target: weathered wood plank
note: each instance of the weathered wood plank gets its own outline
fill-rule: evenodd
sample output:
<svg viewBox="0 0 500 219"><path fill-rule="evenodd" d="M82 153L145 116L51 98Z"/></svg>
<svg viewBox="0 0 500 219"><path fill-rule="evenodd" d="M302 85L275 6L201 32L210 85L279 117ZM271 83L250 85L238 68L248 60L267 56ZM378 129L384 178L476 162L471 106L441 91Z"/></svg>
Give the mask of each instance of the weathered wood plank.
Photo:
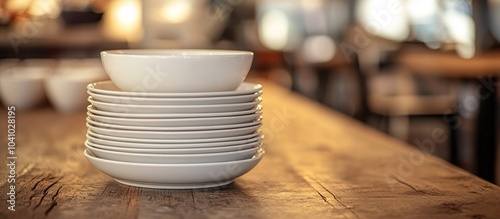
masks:
<svg viewBox="0 0 500 219"><path fill-rule="evenodd" d="M498 218L500 214L500 192L499 188L416 148L386 136L368 127L297 96L272 84L265 83L264 110L267 155L255 169L232 184L223 188L195 190L164 190L135 188L121 185L95 169L83 156L85 133L85 114L61 115L46 107L31 112L19 112L17 119L18 127L17 144L18 164L16 212L7 211L5 201L0 210L0 218L208 218L281 218L302 216L324 218L382 218L395 217L424 218ZM5 195L8 184L2 178L0 189ZM8 175L5 166L0 169L1 177ZM4 159L7 155L5 150L0 150L0 159ZM0 123L6 124L6 116L0 116ZM6 133L6 127L0 124L0 133ZM6 145L6 138L1 138L0 143ZM5 115L6 110L2 109L0 115Z"/></svg>

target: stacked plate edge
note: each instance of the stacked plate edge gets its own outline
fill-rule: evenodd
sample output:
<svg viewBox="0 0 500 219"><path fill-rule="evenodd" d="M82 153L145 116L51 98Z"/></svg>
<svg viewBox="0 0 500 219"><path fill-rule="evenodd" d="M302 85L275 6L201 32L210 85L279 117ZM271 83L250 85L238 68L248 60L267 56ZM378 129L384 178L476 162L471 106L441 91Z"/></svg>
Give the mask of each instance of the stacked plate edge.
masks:
<svg viewBox="0 0 500 219"><path fill-rule="evenodd" d="M264 137L260 130L262 123L262 85L244 82L234 91L194 93L155 93L125 92L120 90L110 81L103 81L87 85L90 104L87 108L87 134L85 155L95 167L118 182L126 185L151 188L180 189L206 188L227 185L256 166L265 154L263 142Z"/></svg>

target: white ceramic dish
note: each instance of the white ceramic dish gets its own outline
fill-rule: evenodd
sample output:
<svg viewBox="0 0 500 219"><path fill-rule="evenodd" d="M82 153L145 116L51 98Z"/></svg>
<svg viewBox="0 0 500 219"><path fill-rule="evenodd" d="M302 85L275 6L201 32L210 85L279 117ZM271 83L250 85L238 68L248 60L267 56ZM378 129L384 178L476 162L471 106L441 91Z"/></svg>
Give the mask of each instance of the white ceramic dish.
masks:
<svg viewBox="0 0 500 219"><path fill-rule="evenodd" d="M127 185L140 187L162 189L190 189L216 187L226 185L232 182L238 177L246 173L256 166L265 155L265 151L261 150L257 155L249 159L235 161L212 163L184 164L151 164L124 162L114 161L98 158L93 155L89 151L85 150L84 154L92 165L102 172L112 177L117 182Z"/></svg>
<svg viewBox="0 0 500 219"><path fill-rule="evenodd" d="M91 92L100 94L104 94L117 96L136 97L178 98L190 98L213 97L238 96L253 94L258 92L262 90L262 85L248 82L243 82L239 87L234 90L230 91L214 92L207 92L185 93L148 93L139 91L135 92L128 92L120 90L112 81L102 81L100 82L92 83L87 86L87 89Z"/></svg>
<svg viewBox="0 0 500 219"><path fill-rule="evenodd" d="M228 125L246 123L262 119L262 112L257 112L253 114L245 115L222 117L191 118L182 118L160 119L134 118L124 118L104 116L97 115L90 112L87 112L88 117L95 121L108 124L122 125L129 126L138 126L161 127L171 127L194 126L209 126Z"/></svg>
<svg viewBox="0 0 500 219"><path fill-rule="evenodd" d="M262 91L251 94L232 96L213 97L173 98L151 97L138 97L120 96L103 94L95 93L89 90L87 92L94 100L109 103L125 104L146 105L201 105L222 104L226 104L243 103L252 102L262 94Z"/></svg>
<svg viewBox="0 0 500 219"><path fill-rule="evenodd" d="M213 153L191 154L150 154L140 153L120 152L102 149L93 147L87 144L86 147L97 157L105 159L117 161L132 162L142 163L161 164L182 164L205 163L222 162L242 160L252 158L260 148L255 147L237 151Z"/></svg>
<svg viewBox="0 0 500 219"><path fill-rule="evenodd" d="M118 147L105 145L94 143L88 139L85 144L93 147L112 151L134 153L159 154L190 154L211 153L215 153L237 151L257 147L262 147L263 145L262 141L256 141L249 143L228 146L216 147L191 148L138 148Z"/></svg>
<svg viewBox="0 0 500 219"><path fill-rule="evenodd" d="M60 112L67 113L85 110L87 103L85 100L87 95L86 92L86 87L88 83L102 79L107 76L102 73L91 71L93 69L77 68L72 70L68 69L66 70L70 72L62 72L49 76L45 81L45 87L48 98L53 106Z"/></svg>
<svg viewBox="0 0 500 219"><path fill-rule="evenodd" d="M230 129L247 127L261 124L260 120L247 123L234 124L228 125L206 126L194 126L172 127L158 127L138 126L116 125L112 124L108 124L95 121L87 117L86 121L93 126L114 129L128 130L139 131L194 131L213 130L217 130Z"/></svg>
<svg viewBox="0 0 500 219"><path fill-rule="evenodd" d="M217 138L237 136L250 134L256 131L261 125L261 124L256 125L247 127L231 129L216 130L198 131L140 131L124 130L112 129L100 127L93 126L87 123L87 127L94 132L104 135L119 137L125 137L143 139L196 139L213 138Z"/></svg>
<svg viewBox="0 0 500 219"><path fill-rule="evenodd" d="M123 104L109 103L97 101L90 97L89 96L88 100L93 106L99 110L108 112L125 113L139 113L143 114L150 113L215 113L228 112L243 111L250 110L256 107L262 100L261 98L257 98L255 101L246 103L225 104L205 105L143 105Z"/></svg>
<svg viewBox="0 0 500 219"><path fill-rule="evenodd" d="M194 142L174 141L162 142L154 141L154 139L149 140L149 142L141 142L119 141L123 139L104 139L101 135L90 132L87 135L87 140L92 143L126 149L130 148L139 149L176 149L199 148L213 148L226 147L246 144L258 142L262 142L264 138L262 134L251 134L249 138L243 139L237 139L233 140L229 139L218 139L222 141L210 141L210 139L206 142L199 142L201 141Z"/></svg>
<svg viewBox="0 0 500 219"><path fill-rule="evenodd" d="M241 84L248 74L253 58L253 53L248 51L216 50L135 50L127 49L125 50L110 50L101 52L101 58L105 70L109 76L120 89L126 91L135 91L139 89L145 92L199 92L230 91L235 89Z"/></svg>
<svg viewBox="0 0 500 219"><path fill-rule="evenodd" d="M200 118L219 117L223 117L243 115L248 115L258 113L260 113L262 109L262 105L258 105L253 109L249 110L229 112L207 113L122 113L102 111L97 109L94 106L90 105L87 107L87 111L97 115L112 117L123 118L141 118L156 119L179 118Z"/></svg>
<svg viewBox="0 0 500 219"><path fill-rule="evenodd" d="M167 143L181 144L200 143L221 142L241 140L252 138L262 134L260 130L250 134L246 135L233 136L229 137L213 138L186 139L153 139L129 137L122 137L112 136L100 134L88 129L87 133L93 136L101 139L118 141L134 143L158 143L162 144Z"/></svg>
<svg viewBox="0 0 500 219"><path fill-rule="evenodd" d="M1 99L5 107L6 106L15 106L17 110L27 110L37 106L46 100L45 95L44 80L50 72L50 69L45 67L12 67L6 72L1 72L0 77L0 91Z"/></svg>

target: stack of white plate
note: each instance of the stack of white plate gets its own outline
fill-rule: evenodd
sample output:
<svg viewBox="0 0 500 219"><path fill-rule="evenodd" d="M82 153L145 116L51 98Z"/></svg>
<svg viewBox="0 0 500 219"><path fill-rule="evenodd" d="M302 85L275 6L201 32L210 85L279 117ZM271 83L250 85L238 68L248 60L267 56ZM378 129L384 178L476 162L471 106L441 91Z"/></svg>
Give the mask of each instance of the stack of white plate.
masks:
<svg viewBox="0 0 500 219"><path fill-rule="evenodd" d="M87 124L88 129L85 155L94 166L120 183L140 187L178 189L205 188L229 184L236 178L251 170L263 157L263 136L260 131L262 116L260 103L262 85L244 82L236 90L219 92L175 93L138 93L122 91L110 81L88 84L89 102Z"/></svg>

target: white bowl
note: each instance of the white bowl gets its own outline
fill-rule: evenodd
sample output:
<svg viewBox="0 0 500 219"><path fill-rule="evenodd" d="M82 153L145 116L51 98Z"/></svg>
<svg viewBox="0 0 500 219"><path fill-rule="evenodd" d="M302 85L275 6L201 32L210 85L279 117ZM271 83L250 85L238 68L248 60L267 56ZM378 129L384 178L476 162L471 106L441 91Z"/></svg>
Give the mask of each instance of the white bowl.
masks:
<svg viewBox="0 0 500 219"><path fill-rule="evenodd" d="M203 148L216 148L227 147L252 143L261 142L264 140L264 136L261 134L252 134L247 136L247 138L239 139L218 139L221 141L209 141L205 142L201 141L196 142L176 141L171 140L163 143L158 141L154 142L140 142L126 141L129 139L111 139L101 138L103 136L95 133L89 132L87 135L87 140L91 143L125 149L174 149ZM151 141L156 139L150 139Z"/></svg>
<svg viewBox="0 0 500 219"><path fill-rule="evenodd" d="M87 105L86 96L87 98L86 88L87 84L102 79L106 76L99 72L89 71L79 68L80 69L75 69L71 72L58 73L52 75L45 80L45 87L48 99L55 108L60 112L67 113L85 110Z"/></svg>
<svg viewBox="0 0 500 219"><path fill-rule="evenodd" d="M224 152L237 151L257 147L262 147L263 144L261 140L256 141L248 143L227 146L215 147L206 147L184 148L151 148L131 147L133 148L127 147L121 147L106 145L95 143L88 139L85 144L93 147L112 151L123 152L136 153L159 154L189 154L212 153L217 153Z"/></svg>
<svg viewBox="0 0 500 219"><path fill-rule="evenodd" d="M87 117L86 121L93 126L114 129L128 130L141 131L194 131L211 130L215 130L230 129L247 127L261 124L261 120L245 123L234 124L228 125L203 126L185 126L173 127L167 126L163 127L139 126L117 125L98 122L91 119Z"/></svg>
<svg viewBox="0 0 500 219"><path fill-rule="evenodd" d="M99 110L108 112L125 113L217 113L230 112L250 110L259 104L262 100L260 97L255 100L256 101L245 103L220 104L208 105L142 105L128 104L108 103L94 100L92 97L88 97L88 101L95 107Z"/></svg>
<svg viewBox="0 0 500 219"><path fill-rule="evenodd" d="M207 126L230 125L235 124L248 123L253 121L262 119L262 112L257 112L252 114L222 117L191 118L167 118L159 119L137 118L125 118L105 116L96 115L89 111L87 114L92 120L97 121L102 123L119 125L132 126L139 126L162 127L172 127L195 126Z"/></svg>
<svg viewBox="0 0 500 219"><path fill-rule="evenodd" d="M89 144L86 144L87 149L88 149L97 157L105 159L117 161L132 162L142 163L163 164L186 164L203 163L222 162L242 160L252 158L256 154L258 150L263 148L258 147L248 148L243 150L226 152L213 153L191 154L148 154L142 153L120 152L102 149L90 146Z"/></svg>
<svg viewBox="0 0 500 219"><path fill-rule="evenodd" d="M177 118L210 118L234 116L245 115L249 115L257 113L260 113L262 109L261 105L256 106L254 109L241 111L226 112L204 113L129 113L111 112L99 110L90 104L87 108L88 111L94 114L104 116L120 118L144 118L151 119L158 118L156 119Z"/></svg>
<svg viewBox="0 0 500 219"><path fill-rule="evenodd" d="M116 96L135 97L156 98L183 98L220 97L235 96L248 95L256 93L262 90L262 85L248 82L244 82L240 85L234 90L230 91L212 92L205 92L183 93L147 93L138 91L130 92L120 90L112 81L99 81L101 82L92 83L87 86L88 90L93 93L109 95Z"/></svg>
<svg viewBox="0 0 500 219"><path fill-rule="evenodd" d="M112 136L117 137L125 137L141 139L195 139L216 138L229 137L245 135L250 134L256 131L262 124L259 124L252 126L240 128L217 130L191 131L146 131L124 130L114 129L99 127L94 126L87 123L87 127L94 132L104 135Z"/></svg>
<svg viewBox="0 0 500 219"><path fill-rule="evenodd" d="M44 82L45 77L49 74L49 69L44 67L12 67L8 72L0 74L0 93L2 101L5 106L15 106L19 110L26 110L34 107L45 101L46 99L45 95Z"/></svg>
<svg viewBox="0 0 500 219"><path fill-rule="evenodd" d="M123 91L146 92L202 92L231 91L236 89L243 81L246 77L250 69L253 58L253 53L248 51L212 50L110 50L101 52L101 57L105 70L113 82Z"/></svg>
<svg viewBox="0 0 500 219"><path fill-rule="evenodd" d="M114 95L104 94L95 93L89 90L88 93L94 100L108 103L125 104L148 105L201 105L222 104L226 104L243 103L252 102L262 94L262 91L250 94L234 96L210 97L198 97L176 98L149 97L140 97L118 96Z"/></svg>
<svg viewBox="0 0 500 219"><path fill-rule="evenodd" d="M98 158L93 155L87 150L83 153L87 158L97 169L114 178L117 182L128 185L148 188L167 189L185 189L206 188L226 185L230 183L240 176L246 173L256 166L265 154L264 150L252 158L244 160L213 163L183 164L152 164L125 162L121 162Z"/></svg>

